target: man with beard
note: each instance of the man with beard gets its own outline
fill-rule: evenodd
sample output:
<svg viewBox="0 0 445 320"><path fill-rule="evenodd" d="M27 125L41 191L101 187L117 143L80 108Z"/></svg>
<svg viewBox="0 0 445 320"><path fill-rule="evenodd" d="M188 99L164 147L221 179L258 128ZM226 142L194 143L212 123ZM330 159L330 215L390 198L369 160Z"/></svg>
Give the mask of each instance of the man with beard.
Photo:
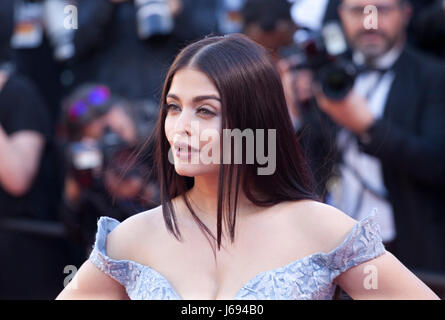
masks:
<svg viewBox="0 0 445 320"><path fill-rule="evenodd" d="M343 101L330 101L317 89L317 100L320 107L332 120L342 128L337 136L337 144L342 154L342 160L338 167L338 176L331 190L331 202L358 220L376 208L379 212L382 237L390 251L396 254L405 265L416 270L445 271L445 217L443 213L445 202L445 79L443 66L406 45L406 29L413 9L407 0L343 0L339 7L339 15L347 38L352 50L354 62L364 70L357 78L353 89ZM377 15L377 29L366 28L366 20L371 18L365 9L369 4L375 7Z"/></svg>

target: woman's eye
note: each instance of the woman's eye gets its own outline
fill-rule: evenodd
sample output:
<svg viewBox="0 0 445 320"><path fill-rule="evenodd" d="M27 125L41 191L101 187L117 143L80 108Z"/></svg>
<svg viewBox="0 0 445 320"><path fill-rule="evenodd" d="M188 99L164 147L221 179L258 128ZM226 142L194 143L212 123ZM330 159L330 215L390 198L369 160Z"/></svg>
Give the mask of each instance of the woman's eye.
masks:
<svg viewBox="0 0 445 320"><path fill-rule="evenodd" d="M165 109L166 107L167 112L180 112L181 110L181 109L178 105L174 104L165 104ZM214 116L215 114L215 113L205 108L199 108L197 111L197 113L199 113L205 116Z"/></svg>
<svg viewBox="0 0 445 320"><path fill-rule="evenodd" d="M209 110L204 108L201 108L197 111L200 113L206 116L215 115L215 113Z"/></svg>
<svg viewBox="0 0 445 320"><path fill-rule="evenodd" d="M180 107L174 104L166 104L165 106L167 111L180 111Z"/></svg>

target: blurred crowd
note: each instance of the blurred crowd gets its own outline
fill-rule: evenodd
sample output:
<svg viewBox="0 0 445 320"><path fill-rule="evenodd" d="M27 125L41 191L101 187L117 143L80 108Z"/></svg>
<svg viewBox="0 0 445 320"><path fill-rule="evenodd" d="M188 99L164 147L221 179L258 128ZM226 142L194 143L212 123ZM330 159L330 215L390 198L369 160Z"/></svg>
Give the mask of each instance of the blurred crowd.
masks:
<svg viewBox="0 0 445 320"><path fill-rule="evenodd" d="M268 48L281 75L290 116L317 182L316 190L322 200L339 208L356 219L361 219L377 208L384 243L404 264L415 271L445 273L445 69L445 0L435 0L93 0L0 0L0 298L53 298L62 290L67 265L80 266L87 257L94 241L97 218L107 215L121 221L132 215L160 205L159 191L152 163L151 145L144 145L156 122L164 76L175 56L182 47L205 36L241 32ZM374 4L376 13L365 7Z"/></svg>

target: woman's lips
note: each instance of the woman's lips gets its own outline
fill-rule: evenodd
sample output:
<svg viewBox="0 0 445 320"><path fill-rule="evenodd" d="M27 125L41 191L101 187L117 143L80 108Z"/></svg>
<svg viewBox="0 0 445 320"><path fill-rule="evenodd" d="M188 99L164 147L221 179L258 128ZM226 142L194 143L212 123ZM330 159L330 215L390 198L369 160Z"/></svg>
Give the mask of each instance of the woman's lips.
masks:
<svg viewBox="0 0 445 320"><path fill-rule="evenodd" d="M196 151L190 147L189 147L187 151L185 148L178 148L176 151L176 155L179 159L186 160L190 160L192 156L192 155L196 154Z"/></svg>
<svg viewBox="0 0 445 320"><path fill-rule="evenodd" d="M191 161L190 160L194 154L198 154L200 149L194 148L188 143L187 142L175 141L172 147L174 148L175 154L178 159Z"/></svg>

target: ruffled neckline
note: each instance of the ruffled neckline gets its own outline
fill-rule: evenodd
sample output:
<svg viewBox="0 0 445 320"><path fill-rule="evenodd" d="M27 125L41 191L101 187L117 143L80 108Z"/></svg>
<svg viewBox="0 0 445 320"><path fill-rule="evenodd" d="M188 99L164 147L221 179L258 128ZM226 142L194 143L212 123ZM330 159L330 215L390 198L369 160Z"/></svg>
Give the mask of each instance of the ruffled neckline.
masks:
<svg viewBox="0 0 445 320"><path fill-rule="evenodd" d="M366 233L373 232L379 233L380 230L376 220L377 213L375 209L371 214L356 223L343 241L335 248L327 253L323 252L316 252L293 261L285 265L276 268L263 271L257 274L249 280L237 291L232 299L236 299L244 290L248 290L251 284L258 282L258 279L272 273L278 273L291 268L302 261L310 261L319 265L341 272L341 265L329 264L338 252L344 252L348 245L352 241L358 236L364 227ZM149 271L165 284L174 296L179 300L183 300L180 294L176 291L171 283L163 274L149 266L130 260L116 260L109 257L106 253L106 239L109 233L115 229L121 223L117 220L110 217L102 216L98 222L98 230L96 239L91 256L98 254L108 263L119 265L131 265L141 271Z"/></svg>

